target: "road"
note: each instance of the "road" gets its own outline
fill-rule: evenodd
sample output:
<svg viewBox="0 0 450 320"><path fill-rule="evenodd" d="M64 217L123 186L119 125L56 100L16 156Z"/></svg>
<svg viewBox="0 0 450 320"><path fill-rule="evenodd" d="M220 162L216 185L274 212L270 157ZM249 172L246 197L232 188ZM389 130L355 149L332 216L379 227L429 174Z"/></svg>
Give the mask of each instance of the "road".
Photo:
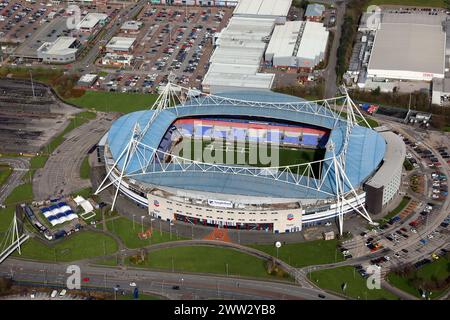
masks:
<svg viewBox="0 0 450 320"><path fill-rule="evenodd" d="M65 136L64 142L51 154L44 167L44 168L37 170L33 178L33 191L35 200L45 200L58 194L67 195L84 188L91 186L90 179L81 179L80 174L80 169L82 162L87 155L87 151L98 142L111 125L111 116L104 113L97 113L97 118L88 122L73 130Z"/></svg>
<svg viewBox="0 0 450 320"><path fill-rule="evenodd" d="M80 265L82 278L89 278L89 282L83 282L82 286L91 286L110 289L117 285L124 289L130 289L129 282L135 282L142 292L159 294L172 299L212 299L210 298L239 300L246 299L277 300L291 299L312 300L318 299L318 294L323 292L315 289L303 288L293 284L260 280L255 280L199 274L186 274L136 269L122 269L85 265ZM9 259L0 266L0 274L4 276L12 276L14 280L41 283L48 285L65 285L67 275L65 272L68 265L33 262L13 259ZM339 300L339 297L324 292L325 299ZM175 285L180 287L179 291L171 289Z"/></svg>
<svg viewBox="0 0 450 320"><path fill-rule="evenodd" d="M22 179L28 171L29 165L29 160L25 158L0 158L0 163L4 163L9 165L13 170L7 181L1 186L0 191L0 204L3 204L6 199L9 195L18 185L22 184Z"/></svg>
<svg viewBox="0 0 450 320"><path fill-rule="evenodd" d="M314 1L329 4L334 4L336 9L336 20L334 36L333 42L328 55L328 63L323 75L325 80L324 98L332 98L336 96L337 88L336 64L337 62L337 52L340 42L341 32L341 28L344 21L344 18L346 6L346 1L332 1L326 0L320 1Z"/></svg>
<svg viewBox="0 0 450 320"><path fill-rule="evenodd" d="M278 264L284 270L299 284L304 288L317 289L313 284L311 284L304 274L298 272L298 270L281 260L271 256L271 255L259 250L249 247L233 243L221 241L209 240L179 240L172 242L166 242L147 246L145 248L148 252L158 250L177 247L196 246L212 246L224 248L230 248L249 255L255 256L266 261L272 260ZM142 248L137 249L125 249L121 250L120 254L122 258L133 255L139 254ZM99 258L102 259L115 258L117 254Z"/></svg>

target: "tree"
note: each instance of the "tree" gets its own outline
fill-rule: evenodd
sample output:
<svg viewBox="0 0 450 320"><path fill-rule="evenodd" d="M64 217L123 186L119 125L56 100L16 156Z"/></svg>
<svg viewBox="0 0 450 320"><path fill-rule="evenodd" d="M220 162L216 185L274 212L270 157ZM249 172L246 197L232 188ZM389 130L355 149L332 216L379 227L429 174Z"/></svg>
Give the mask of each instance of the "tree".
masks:
<svg viewBox="0 0 450 320"><path fill-rule="evenodd" d="M379 96L381 92L381 90L379 86L375 89L373 91L372 89L372 94L375 96Z"/></svg>

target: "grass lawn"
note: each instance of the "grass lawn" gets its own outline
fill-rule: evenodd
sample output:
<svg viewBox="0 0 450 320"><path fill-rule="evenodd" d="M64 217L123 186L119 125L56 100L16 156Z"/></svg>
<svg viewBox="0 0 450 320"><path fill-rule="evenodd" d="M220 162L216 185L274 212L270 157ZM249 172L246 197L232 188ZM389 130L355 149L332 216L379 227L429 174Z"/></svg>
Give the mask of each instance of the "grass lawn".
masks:
<svg viewBox="0 0 450 320"><path fill-rule="evenodd" d="M98 260L94 263L96 264L106 266L117 266L118 264L117 257L113 257L115 258L109 258Z"/></svg>
<svg viewBox="0 0 450 320"><path fill-rule="evenodd" d="M184 246L152 251L149 252L146 259L145 264L138 266L156 269L172 270L172 260L173 262L173 269L177 271L197 272L202 273L227 274L227 263L228 265L228 275L256 277L274 278L274 276L269 275L265 267L265 262L261 259L232 249L203 246ZM131 263L128 259L127 263Z"/></svg>
<svg viewBox="0 0 450 320"><path fill-rule="evenodd" d="M421 294L418 288L414 284L414 277L424 281L431 281L435 279L440 281L444 280L450 276L450 260L442 256L440 259L424 266L418 270L412 273L408 276L400 276L392 272L387 275L387 281L396 287L415 296L420 298ZM432 291L431 298L433 299L437 298L447 290L442 290Z"/></svg>
<svg viewBox="0 0 450 320"><path fill-rule="evenodd" d="M84 108L91 108L98 111L109 112L118 112L127 113L141 110L150 109L150 108L158 96L154 94L124 93L110 92L90 91L86 91L84 95L80 97L68 99L68 102Z"/></svg>
<svg viewBox="0 0 450 320"><path fill-rule="evenodd" d="M36 156L32 158L31 159L30 164L32 169L37 169L42 168L44 167L47 160L48 160L48 156L46 155L38 155L40 156Z"/></svg>
<svg viewBox="0 0 450 320"><path fill-rule="evenodd" d="M85 198L86 199L92 196L93 192L91 187L89 187L79 190L78 191L73 193L72 195L75 196L79 195Z"/></svg>
<svg viewBox="0 0 450 320"><path fill-rule="evenodd" d="M395 295L384 289L376 290L378 289L370 290L367 287L366 280L351 266L345 266L332 269L319 270L308 274L309 279L314 282L317 286L352 298L364 300L386 300L384 299L395 300L399 299ZM347 285L344 293L342 287L345 282Z"/></svg>
<svg viewBox="0 0 450 320"><path fill-rule="evenodd" d="M3 239L4 235L4 232L6 232L10 226L12 222L13 214L14 216L15 208L11 206L4 209L0 209L0 244Z"/></svg>
<svg viewBox="0 0 450 320"><path fill-rule="evenodd" d="M370 0L367 5L395 5L408 6L429 7L434 7L445 8L446 6L444 2L444 0L425 0L427 1L421 0Z"/></svg>
<svg viewBox="0 0 450 320"><path fill-rule="evenodd" d="M288 244L282 245L278 252L279 258L294 267L301 267L310 265L325 264L343 261L343 256L337 248L338 240L332 240L326 241L322 240L313 241L293 244ZM251 245L250 247L263 251L275 257L277 256L275 245Z"/></svg>
<svg viewBox="0 0 450 320"><path fill-rule="evenodd" d="M11 206L20 203L32 201L33 197L32 188L32 184L30 183L24 183L24 184L17 186L5 200L5 204Z"/></svg>
<svg viewBox="0 0 450 320"><path fill-rule="evenodd" d="M387 221L389 220L398 214L408 205L411 200L411 198L407 196L404 196L401 201L399 205L393 210L386 215L386 216L382 218Z"/></svg>
<svg viewBox="0 0 450 320"><path fill-rule="evenodd" d="M7 180L11 174L12 172L12 168L8 165L4 164L0 164L0 186L4 184Z"/></svg>
<svg viewBox="0 0 450 320"><path fill-rule="evenodd" d="M187 139L181 144L180 152L176 154L182 157L198 161L207 162L214 162L220 164L228 164L251 165L257 167L280 166L286 166L311 162L323 159L325 154L325 149L303 149L281 146L277 144L264 146L246 142L245 144L241 143L229 143L221 141L214 142L195 139ZM306 167L303 167L298 170L298 174L302 174Z"/></svg>
<svg viewBox="0 0 450 320"><path fill-rule="evenodd" d="M90 173L90 167L88 159L88 156L86 156L83 161L80 168L80 177L83 179L89 179Z"/></svg>
<svg viewBox="0 0 450 320"><path fill-rule="evenodd" d="M118 235L120 238L128 248L138 248L146 246L153 244L171 241L182 240L186 239L180 237L177 239L176 233L172 231L172 239L170 239L170 233L164 232L160 233L158 225L156 222L153 225L153 233L151 237L145 240L141 240L138 235L142 230L142 225L138 222L142 219L138 215L135 221L134 230L132 221L124 217L120 217L116 219L110 220L106 222L108 230ZM146 223L144 230L145 231L149 228ZM149 222L149 217L145 217L146 221Z"/></svg>
<svg viewBox="0 0 450 320"><path fill-rule="evenodd" d="M118 249L117 243L110 237L101 233L86 231L82 231L70 236L52 247L47 246L38 240L34 239L28 240L22 247L22 253L21 257L30 259L50 261L65 261L63 262L74 261L98 256L114 254ZM19 257L18 253L15 251L14 256Z"/></svg>

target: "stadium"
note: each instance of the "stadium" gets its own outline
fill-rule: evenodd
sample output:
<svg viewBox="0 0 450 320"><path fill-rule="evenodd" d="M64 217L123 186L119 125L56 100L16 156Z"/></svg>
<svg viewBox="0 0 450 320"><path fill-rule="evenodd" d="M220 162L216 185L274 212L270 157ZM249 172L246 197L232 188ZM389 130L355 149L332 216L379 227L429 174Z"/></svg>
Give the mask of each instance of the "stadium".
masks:
<svg viewBox="0 0 450 320"><path fill-rule="evenodd" d="M330 221L337 222L342 233L344 214L355 212L372 222L365 205L367 196L363 186L383 165L388 146L381 133L372 130L348 95L326 100L312 102L288 95L265 91L239 91L210 95L180 87L169 82L151 109L127 114L116 120L99 143L105 161L106 175L97 190L96 195L111 186L115 187L113 208L119 192L140 206L148 208L150 215L158 219L210 226L281 233L301 231L304 226Z"/></svg>

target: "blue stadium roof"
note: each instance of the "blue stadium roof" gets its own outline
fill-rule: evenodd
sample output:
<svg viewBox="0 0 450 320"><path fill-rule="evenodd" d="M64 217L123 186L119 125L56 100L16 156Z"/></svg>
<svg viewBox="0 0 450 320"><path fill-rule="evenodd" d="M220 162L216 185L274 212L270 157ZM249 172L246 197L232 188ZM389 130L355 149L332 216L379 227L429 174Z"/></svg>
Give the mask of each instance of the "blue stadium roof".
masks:
<svg viewBox="0 0 450 320"><path fill-rule="evenodd" d="M149 184L193 190L254 196L259 196L306 199L325 198L330 196L305 185L294 185L268 178L227 174L216 172L199 172L187 171L185 172L168 172L134 176L133 179ZM178 118L194 116L212 116L231 115L236 117L249 115L274 119L294 121L332 129L337 121L322 111L322 114L313 114L293 111L288 109L278 109L253 106L231 105L196 104L192 101L189 105L181 107L165 109L159 113L141 141L145 144L156 149L170 125ZM384 156L386 144L382 136L372 130L355 125L350 137L345 170L348 177L353 186L359 186L376 171ZM117 158L130 140L133 127L137 122L142 129L152 117L153 110L129 113L114 122L108 134L108 143L113 157ZM274 102L299 102L304 100L283 94L268 92L239 91L223 93L219 95L240 100ZM336 128L331 131L329 140L334 142L337 155L343 146L343 138L345 134L345 124L343 120ZM125 173L136 172L140 167L137 157L132 157ZM322 189L326 192L333 193L334 187L334 176L330 174ZM332 152L328 150L325 155L325 159L332 157ZM124 160L120 160L118 167L122 168ZM324 170L329 163L325 163Z"/></svg>

